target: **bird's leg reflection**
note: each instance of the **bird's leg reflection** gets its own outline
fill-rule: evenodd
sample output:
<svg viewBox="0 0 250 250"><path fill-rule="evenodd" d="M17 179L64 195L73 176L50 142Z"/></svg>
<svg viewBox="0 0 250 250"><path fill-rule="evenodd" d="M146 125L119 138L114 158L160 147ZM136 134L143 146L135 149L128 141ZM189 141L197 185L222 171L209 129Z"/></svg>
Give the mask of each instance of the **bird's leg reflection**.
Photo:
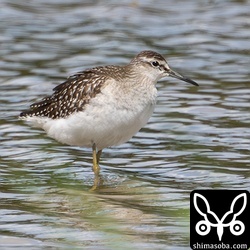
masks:
<svg viewBox="0 0 250 250"><path fill-rule="evenodd" d="M95 175L94 180L93 186L91 187L90 191L94 191L98 189L99 187L100 189L100 187L103 183L103 181L100 175Z"/></svg>

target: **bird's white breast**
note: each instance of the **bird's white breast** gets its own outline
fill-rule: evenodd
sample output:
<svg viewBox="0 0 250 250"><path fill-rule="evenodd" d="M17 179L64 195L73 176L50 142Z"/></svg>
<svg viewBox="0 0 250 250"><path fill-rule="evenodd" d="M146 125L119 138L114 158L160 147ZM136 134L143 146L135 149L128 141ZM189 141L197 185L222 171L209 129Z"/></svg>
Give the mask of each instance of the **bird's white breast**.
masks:
<svg viewBox="0 0 250 250"><path fill-rule="evenodd" d="M127 141L145 125L152 114L154 109L157 93L157 91L154 85L147 86L151 89L145 89L142 85L139 89L135 88L131 88L128 92L120 91L112 83L105 86L100 94L99 94L88 103L83 111L74 113L65 118L54 119L44 118L32 117L28 120L34 121L35 125L43 128L49 136L63 143L71 145L90 147L95 143L98 149L102 149L108 147L121 144Z"/></svg>

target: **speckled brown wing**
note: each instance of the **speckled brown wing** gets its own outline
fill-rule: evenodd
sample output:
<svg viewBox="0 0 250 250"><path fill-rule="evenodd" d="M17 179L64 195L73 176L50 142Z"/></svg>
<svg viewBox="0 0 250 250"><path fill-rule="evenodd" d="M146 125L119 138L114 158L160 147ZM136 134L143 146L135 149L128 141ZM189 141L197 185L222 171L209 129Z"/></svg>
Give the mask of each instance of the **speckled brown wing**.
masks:
<svg viewBox="0 0 250 250"><path fill-rule="evenodd" d="M66 117L75 112L84 110L85 105L89 103L90 99L94 97L101 92L101 89L104 84L108 80L109 76L102 73L104 67L96 67L96 68L80 72L70 77L64 82L53 89L54 92L51 96L43 98L40 102L36 102L30 106L30 110L25 111L20 114L21 119L22 118L34 116L46 117L54 119L62 118Z"/></svg>

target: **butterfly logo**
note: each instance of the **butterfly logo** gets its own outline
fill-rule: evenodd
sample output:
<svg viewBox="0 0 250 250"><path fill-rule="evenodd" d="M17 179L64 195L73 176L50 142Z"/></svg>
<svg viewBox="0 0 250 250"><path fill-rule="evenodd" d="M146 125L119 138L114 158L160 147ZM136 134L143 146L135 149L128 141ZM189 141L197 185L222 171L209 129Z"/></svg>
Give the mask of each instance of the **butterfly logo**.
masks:
<svg viewBox="0 0 250 250"><path fill-rule="evenodd" d="M198 234L202 236L208 235L212 227L217 228L217 234L220 242L221 242L225 227L229 227L231 233L236 236L243 234L245 230L245 226L242 221L236 219L243 212L246 207L247 203L247 194L243 193L236 196L233 200L228 211L223 215L220 220L217 215L212 211L210 210L210 206L206 198L202 195L198 193L195 193L193 199L194 206L196 210L203 218L203 219L196 223L195 229ZM243 205L239 209L240 199L243 199ZM199 200L200 207L197 205ZM225 222L226 220L231 222ZM237 202L238 204L236 208Z"/></svg>

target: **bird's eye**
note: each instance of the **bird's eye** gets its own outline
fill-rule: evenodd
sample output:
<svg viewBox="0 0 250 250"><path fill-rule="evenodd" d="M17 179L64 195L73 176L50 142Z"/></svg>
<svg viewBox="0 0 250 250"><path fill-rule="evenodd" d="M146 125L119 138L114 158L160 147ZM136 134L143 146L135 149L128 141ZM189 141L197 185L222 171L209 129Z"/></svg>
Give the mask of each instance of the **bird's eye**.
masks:
<svg viewBox="0 0 250 250"><path fill-rule="evenodd" d="M157 61L153 61L151 64L155 67L159 66L159 62Z"/></svg>

